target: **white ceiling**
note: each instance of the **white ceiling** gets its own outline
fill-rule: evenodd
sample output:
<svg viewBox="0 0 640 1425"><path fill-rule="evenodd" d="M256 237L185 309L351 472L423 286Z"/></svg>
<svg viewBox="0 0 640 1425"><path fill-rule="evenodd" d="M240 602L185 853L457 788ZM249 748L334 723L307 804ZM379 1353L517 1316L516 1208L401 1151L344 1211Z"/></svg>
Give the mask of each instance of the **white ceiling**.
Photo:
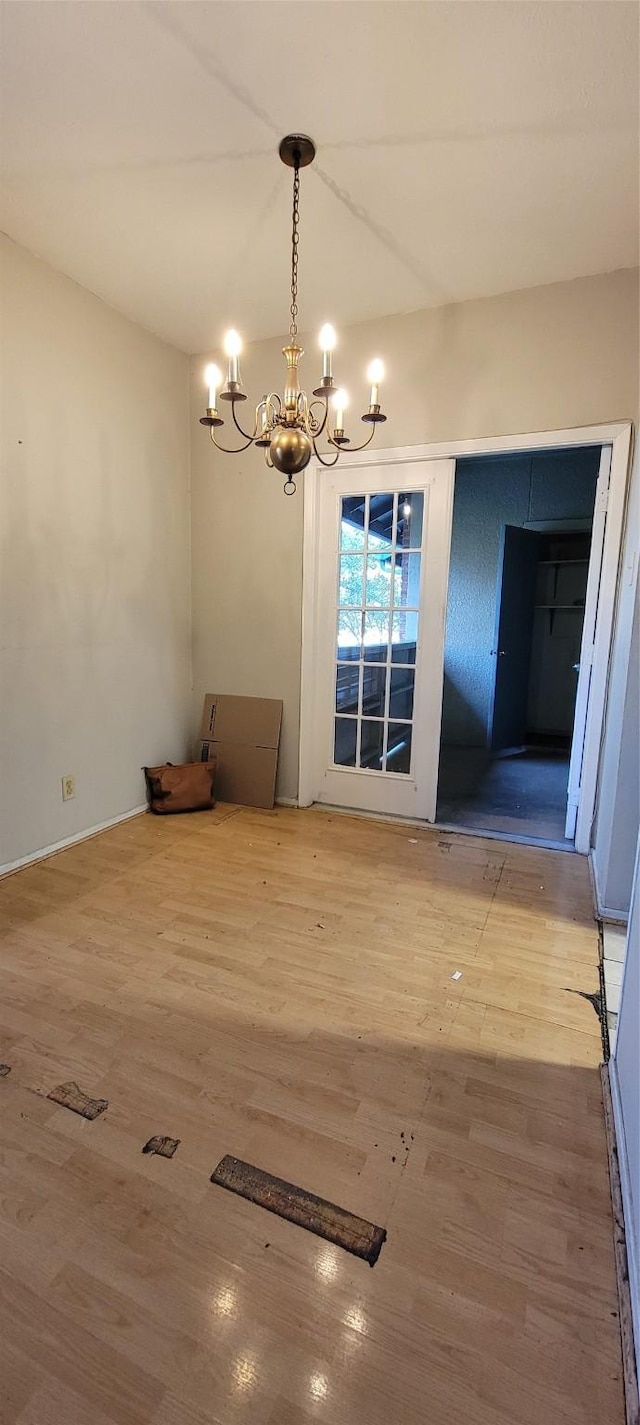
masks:
<svg viewBox="0 0 640 1425"><path fill-rule="evenodd" d="M287 329L291 173L278 162L277 140L292 128L310 133L319 147L316 163L302 174L300 325L337 324L631 266L638 262L638 6L618 0L567 0L425 3L421 0L236 0L235 4L202 0L15 0L2 6L3 36L1 70L4 176L0 222L9 235L140 323L188 352L209 350L231 322L249 339L280 334Z"/></svg>

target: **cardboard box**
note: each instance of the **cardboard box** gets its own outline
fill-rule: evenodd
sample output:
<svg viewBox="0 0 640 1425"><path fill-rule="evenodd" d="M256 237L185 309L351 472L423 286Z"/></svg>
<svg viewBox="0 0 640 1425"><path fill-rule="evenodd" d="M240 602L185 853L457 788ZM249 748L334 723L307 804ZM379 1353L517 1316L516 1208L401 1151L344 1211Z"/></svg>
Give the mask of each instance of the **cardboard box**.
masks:
<svg viewBox="0 0 640 1425"><path fill-rule="evenodd" d="M217 762L215 793L217 799L255 807L272 808L274 804L279 744L283 705L281 700L224 695L206 694L200 731L199 758L204 762L215 756Z"/></svg>

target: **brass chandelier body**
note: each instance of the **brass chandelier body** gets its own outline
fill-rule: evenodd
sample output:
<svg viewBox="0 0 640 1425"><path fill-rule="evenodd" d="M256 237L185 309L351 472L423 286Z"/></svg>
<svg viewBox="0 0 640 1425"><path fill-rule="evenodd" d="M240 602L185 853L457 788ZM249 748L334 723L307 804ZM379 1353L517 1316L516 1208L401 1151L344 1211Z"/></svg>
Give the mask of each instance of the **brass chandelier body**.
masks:
<svg viewBox="0 0 640 1425"><path fill-rule="evenodd" d="M283 395L274 392L264 395L256 406L252 432L245 430L238 419L237 407L247 399L242 387L239 368L240 340L234 331L227 334L225 347L229 360L228 377L224 385L218 368L211 364L205 373L209 388L209 404L199 423L209 428L211 439L216 448L228 454L240 454L252 445L263 449L267 466L278 470L285 477L284 492L292 495L296 490L295 477L303 471L313 454L325 466L335 465L342 449L361 450L371 443L377 424L386 421L379 402L379 387L383 374L382 362L376 360L369 366L370 396L368 408L360 419L372 427L368 437L360 446L353 446L344 431L344 410L348 401L346 393L335 386L332 368L332 353L336 338L331 326L324 326L319 338L323 353L322 378L310 401L299 383L298 364L304 353L297 340L300 169L311 163L315 156L315 145L307 135L288 135L281 142L279 152L281 160L294 171L293 190L291 253L291 291L289 341L282 351L287 364ZM217 400L231 404L231 420L245 443L235 448L221 445L215 433L225 423L217 408ZM317 443L323 436L330 450L321 453Z"/></svg>

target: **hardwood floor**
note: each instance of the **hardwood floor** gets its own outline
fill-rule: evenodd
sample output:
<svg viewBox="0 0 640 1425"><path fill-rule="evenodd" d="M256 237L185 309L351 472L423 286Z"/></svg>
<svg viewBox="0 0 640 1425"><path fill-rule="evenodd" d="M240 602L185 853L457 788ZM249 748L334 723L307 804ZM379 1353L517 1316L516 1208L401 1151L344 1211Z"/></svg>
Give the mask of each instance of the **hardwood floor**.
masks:
<svg viewBox="0 0 640 1425"><path fill-rule="evenodd" d="M163 820L143 816L10 877L0 885L0 1058L13 1068L0 1084L0 1421L9 1425L480 1425L620 1425L624 1419L610 1204L600 1085L598 1023L590 1003L566 990L597 990L597 940L582 857L308 811L258 812L221 807L216 812ZM209 1183L209 1174L229 1152L387 1227L388 1238L375 1268ZM44 1097L53 1086L70 1079L110 1103L107 1113L89 1123ZM173 1160L141 1154L142 1145L155 1133L182 1140Z"/></svg>

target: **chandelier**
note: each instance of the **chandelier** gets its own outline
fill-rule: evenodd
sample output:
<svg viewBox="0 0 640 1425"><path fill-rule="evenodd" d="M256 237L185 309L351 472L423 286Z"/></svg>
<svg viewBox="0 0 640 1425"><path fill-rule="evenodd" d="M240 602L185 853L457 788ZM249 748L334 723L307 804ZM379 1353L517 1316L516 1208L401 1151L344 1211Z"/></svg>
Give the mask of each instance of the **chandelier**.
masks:
<svg viewBox="0 0 640 1425"><path fill-rule="evenodd" d="M348 403L348 393L334 384L332 357L337 339L333 327L326 323L319 334L319 345L322 352L322 376L311 401L299 386L298 363L304 353L297 340L300 169L310 164L315 156L315 145L309 136L294 134L284 137L278 149L282 162L294 170L293 191L291 253L291 292L289 342L283 349L286 365L284 392L265 394L256 406L252 432L245 430L238 419L238 406L247 400L240 377L239 360L242 344L236 331L230 330L223 341L228 361L228 377L224 384L220 369L213 363L206 368L205 381L209 389L208 406L199 423L209 428L211 440L217 449L229 454L240 454L252 445L263 449L267 466L276 469L285 476L284 493L291 496L296 490L295 478L306 468L313 452L320 464L334 466L345 446L352 451L364 449L374 437L376 424L386 421L380 405L380 384L384 375L383 363L378 359L373 360L366 371L370 387L368 408L360 419L372 427L369 436L361 445L353 446L344 429L344 413ZM234 448L220 444L215 432L225 423L218 411L218 401L231 404L231 421L245 443ZM323 437L329 448L321 453L317 443Z"/></svg>

